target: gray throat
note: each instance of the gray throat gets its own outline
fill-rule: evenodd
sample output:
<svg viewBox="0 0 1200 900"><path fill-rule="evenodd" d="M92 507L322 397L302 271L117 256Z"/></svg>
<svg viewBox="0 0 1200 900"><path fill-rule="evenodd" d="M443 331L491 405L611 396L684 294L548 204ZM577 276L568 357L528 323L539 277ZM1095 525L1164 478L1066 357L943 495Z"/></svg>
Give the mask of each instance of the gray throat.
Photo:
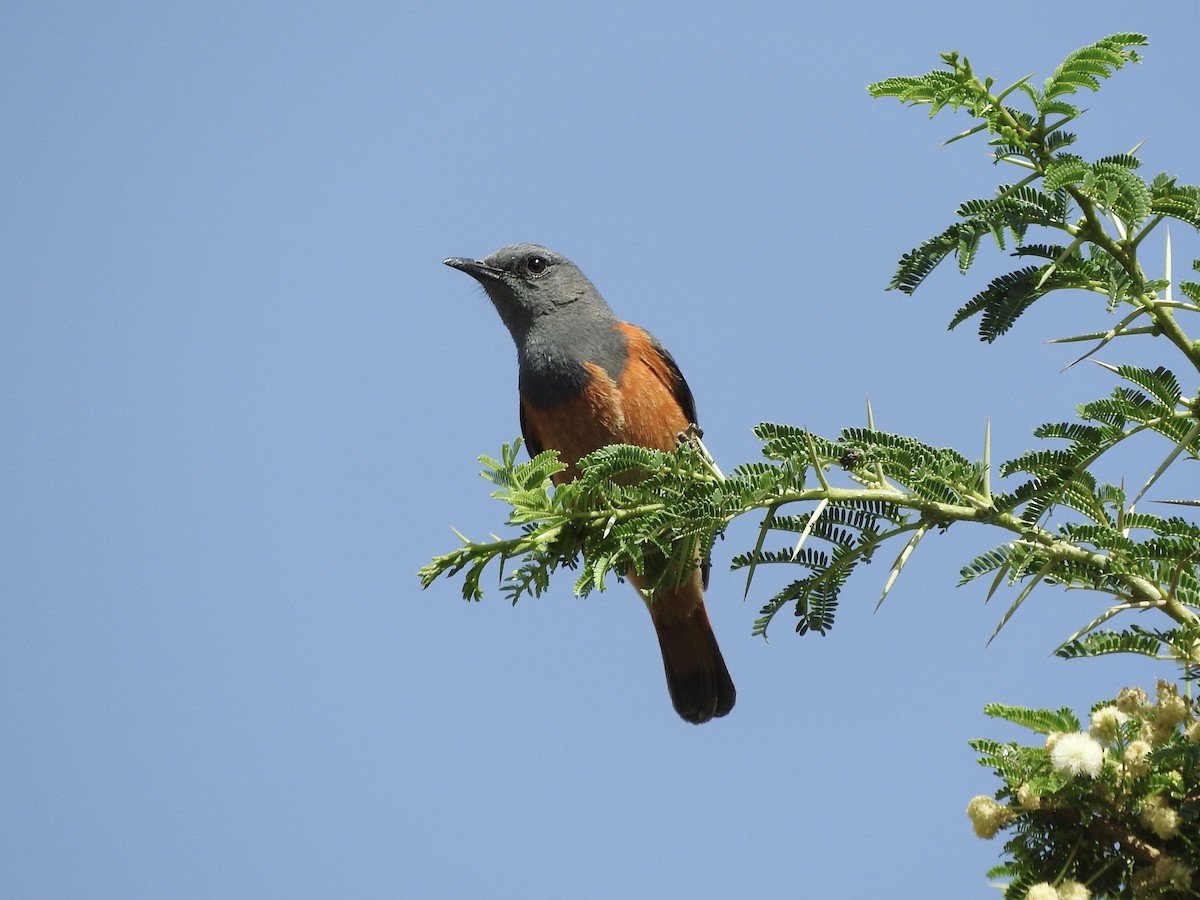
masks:
<svg viewBox="0 0 1200 900"><path fill-rule="evenodd" d="M565 322L545 321L556 317L547 316L538 321L517 341L520 391L523 400L539 408L553 407L582 393L587 387L592 377L583 364L588 363L601 367L615 382L620 383L628 361L628 350L626 336L617 330L618 320L611 315L601 318L585 319L572 318Z"/></svg>

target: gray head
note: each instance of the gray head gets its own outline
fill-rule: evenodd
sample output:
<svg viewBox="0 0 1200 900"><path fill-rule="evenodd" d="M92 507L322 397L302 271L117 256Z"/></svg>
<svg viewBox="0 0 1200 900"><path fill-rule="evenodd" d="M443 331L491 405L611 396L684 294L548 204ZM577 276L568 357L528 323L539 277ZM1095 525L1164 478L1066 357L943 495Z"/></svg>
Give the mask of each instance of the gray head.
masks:
<svg viewBox="0 0 1200 900"><path fill-rule="evenodd" d="M615 321L614 315L595 287L576 265L559 253L534 244L524 243L504 247L482 260L449 257L443 263L468 274L480 282L519 346L531 330L568 317L578 323Z"/></svg>

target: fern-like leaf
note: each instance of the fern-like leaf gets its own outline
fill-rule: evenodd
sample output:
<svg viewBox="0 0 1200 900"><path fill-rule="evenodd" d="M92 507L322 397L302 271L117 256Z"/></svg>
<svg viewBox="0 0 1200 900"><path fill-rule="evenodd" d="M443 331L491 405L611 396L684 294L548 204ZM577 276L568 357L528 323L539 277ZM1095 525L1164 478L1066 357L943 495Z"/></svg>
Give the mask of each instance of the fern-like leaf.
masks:
<svg viewBox="0 0 1200 900"><path fill-rule="evenodd" d="M1175 178L1168 176L1164 173L1157 176L1150 184L1150 208L1152 213L1177 219L1190 225L1194 228L1200 229L1200 186L1192 185L1178 185Z"/></svg>
<svg viewBox="0 0 1200 900"><path fill-rule="evenodd" d="M983 313L979 331L980 339L990 343L1009 330L1022 313L1047 291L1042 281L1043 266L1031 266L1006 274L995 279L982 291L956 312L948 328L952 329L978 313Z"/></svg>
<svg viewBox="0 0 1200 900"><path fill-rule="evenodd" d="M1143 389L1146 393L1158 399L1165 409L1173 409L1179 401L1181 394L1179 382L1172 372L1161 366L1153 370L1127 365L1123 365L1118 368L1118 375Z"/></svg>
<svg viewBox="0 0 1200 900"><path fill-rule="evenodd" d="M1080 184L1091 168L1084 160L1077 156L1066 154L1061 154L1052 162L1046 166L1043 181L1043 188L1048 191L1055 191L1067 185Z"/></svg>
<svg viewBox="0 0 1200 900"><path fill-rule="evenodd" d="M954 253L969 266L981 237L992 232L991 228L979 222L969 221L954 224L938 235L925 241L901 258L897 271L888 286L889 290L899 290L910 295L949 254Z"/></svg>
<svg viewBox="0 0 1200 900"><path fill-rule="evenodd" d="M1109 36L1069 54L1045 82L1042 95L1048 100L1076 92L1081 86L1095 92L1100 86L1100 79L1109 77L1128 62L1140 62L1138 54L1130 48L1144 46L1149 42L1144 35L1132 33L1122 33Z"/></svg>
<svg viewBox="0 0 1200 900"><path fill-rule="evenodd" d="M1055 651L1055 655L1065 659L1087 657L1094 657L1122 653L1126 653L1157 658L1162 650L1162 641L1157 637L1142 630L1118 632L1112 629L1088 634L1069 642Z"/></svg>
<svg viewBox="0 0 1200 900"><path fill-rule="evenodd" d="M976 557L961 569L959 585L963 585L974 579L1001 569L1010 563L1012 554L1012 545L1007 544L991 549Z"/></svg>
<svg viewBox="0 0 1200 900"><path fill-rule="evenodd" d="M869 85L868 90L872 97L893 97L904 103L915 105L929 104L931 117L947 106L954 109L966 106L977 114L989 107L990 99L986 86L976 80L967 57L960 57L957 52L941 54L942 61L951 71L935 70L924 75L894 77Z"/></svg>
<svg viewBox="0 0 1200 900"><path fill-rule="evenodd" d="M1071 732L1080 730L1079 720L1070 708L1063 708L1056 711L1044 709L1033 709L996 703L985 705L984 711L988 716L1006 720L1039 733L1047 734L1055 732Z"/></svg>
<svg viewBox="0 0 1200 900"><path fill-rule="evenodd" d="M1103 207L1111 210L1131 227L1143 221L1151 210L1151 192L1146 182L1127 167L1116 163L1101 161L1094 164L1081 183L1079 188Z"/></svg>

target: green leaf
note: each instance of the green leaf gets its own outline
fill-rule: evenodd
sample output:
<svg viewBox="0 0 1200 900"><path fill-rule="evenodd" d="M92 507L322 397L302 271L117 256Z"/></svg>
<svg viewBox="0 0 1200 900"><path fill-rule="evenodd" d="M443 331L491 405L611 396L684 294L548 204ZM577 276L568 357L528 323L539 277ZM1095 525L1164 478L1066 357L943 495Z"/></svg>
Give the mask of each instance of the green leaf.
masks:
<svg viewBox="0 0 1200 900"><path fill-rule="evenodd" d="M994 703L984 706L984 711L988 716L1006 720L1039 733L1047 734L1057 732L1072 732L1080 730L1080 724L1078 719L1070 708L1063 708L1056 711L1044 709L1035 709Z"/></svg>
<svg viewBox="0 0 1200 900"><path fill-rule="evenodd" d="M1133 154L1127 153L1121 153L1103 157L1096 161L1095 165L1110 165L1130 170L1139 168L1142 164L1141 160Z"/></svg>
<svg viewBox="0 0 1200 900"><path fill-rule="evenodd" d="M1109 77L1128 62L1140 62L1137 53L1129 48L1144 46L1149 42L1144 35L1132 33L1122 33L1109 36L1071 53L1045 82L1042 95L1048 100L1067 94L1075 93L1081 86L1096 92L1100 86L1100 79Z"/></svg>
<svg viewBox="0 0 1200 900"><path fill-rule="evenodd" d="M897 272L888 286L889 290L897 289L911 295L940 262L952 253L957 254L965 266L969 266L981 237L992 232L992 228L983 222L970 221L953 224L942 233L927 240L903 256L899 263Z"/></svg>
<svg viewBox="0 0 1200 900"><path fill-rule="evenodd" d="M978 114L990 104L990 97L986 86L975 78L968 60L955 52L942 54L942 60L951 71L935 70L924 75L894 77L869 85L868 90L872 97L894 97L903 103L915 105L929 104L931 117L946 106L956 109L965 106Z"/></svg>
<svg viewBox="0 0 1200 900"><path fill-rule="evenodd" d="M1012 552L1012 545L1007 544L991 549L976 557L961 569L959 585L962 585L978 577L1001 569L1009 564Z"/></svg>
<svg viewBox="0 0 1200 900"><path fill-rule="evenodd" d="M1031 266L998 277L956 312L949 326L950 330L975 315L982 313L981 323L979 329L980 339L990 343L1009 330L1022 313L1048 291L1041 277L1045 267Z"/></svg>
<svg viewBox="0 0 1200 900"><path fill-rule="evenodd" d="M1184 222L1200 230L1200 186L1192 185L1178 185L1175 178L1168 176L1164 173L1157 176L1150 185L1150 209L1153 214L1165 216Z"/></svg>
<svg viewBox="0 0 1200 900"><path fill-rule="evenodd" d="M1152 634L1139 630L1119 632L1110 630L1099 632L1093 632L1066 644L1055 651L1055 655L1065 659L1102 656L1120 653L1126 653L1157 658L1163 648L1161 640Z"/></svg>
<svg viewBox="0 0 1200 900"><path fill-rule="evenodd" d="M1164 409L1173 409L1180 401L1181 391L1178 381L1172 372L1161 366L1153 370L1136 366L1122 365L1117 368L1121 377L1136 385L1160 401Z"/></svg>
<svg viewBox="0 0 1200 900"><path fill-rule="evenodd" d="M1063 154L1046 166L1043 182L1044 190L1053 192L1067 185L1073 185L1081 183L1091 169L1090 165L1082 159L1076 156Z"/></svg>
<svg viewBox="0 0 1200 900"><path fill-rule="evenodd" d="M1151 211L1151 192L1146 182L1125 166L1111 162L1100 161L1093 165L1080 184L1080 189L1104 208L1111 210L1130 226L1140 224Z"/></svg>

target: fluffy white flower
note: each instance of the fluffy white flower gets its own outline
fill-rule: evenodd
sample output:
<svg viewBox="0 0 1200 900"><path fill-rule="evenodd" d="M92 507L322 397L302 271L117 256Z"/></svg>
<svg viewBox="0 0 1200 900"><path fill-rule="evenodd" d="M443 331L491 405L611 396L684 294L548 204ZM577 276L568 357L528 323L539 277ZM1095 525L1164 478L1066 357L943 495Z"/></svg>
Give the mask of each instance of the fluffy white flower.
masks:
<svg viewBox="0 0 1200 900"><path fill-rule="evenodd" d="M1158 695L1158 701L1156 707L1156 723L1165 729L1172 729L1186 720L1188 715L1189 709L1187 701L1178 695L1177 685L1159 682Z"/></svg>
<svg viewBox="0 0 1200 900"><path fill-rule="evenodd" d="M1094 778L1100 773L1104 759L1104 750L1100 743L1086 733L1076 732L1062 735L1053 745L1050 751L1051 766L1057 771L1064 772L1076 777L1083 775Z"/></svg>
<svg viewBox="0 0 1200 900"><path fill-rule="evenodd" d="M1089 734L1094 738L1102 743L1108 744L1114 741L1121 727L1129 720L1129 716L1114 705L1108 705L1092 711Z"/></svg>
<svg viewBox="0 0 1200 900"><path fill-rule="evenodd" d="M1194 870L1186 864L1162 854L1155 865L1154 876L1160 884L1169 885L1177 890L1184 891L1190 890Z"/></svg>
<svg viewBox="0 0 1200 900"><path fill-rule="evenodd" d="M1043 882L1031 886L1026 895L1027 900L1059 900L1059 896L1055 887L1048 883Z"/></svg>
<svg viewBox="0 0 1200 900"><path fill-rule="evenodd" d="M1149 704L1149 698L1145 691L1140 688L1122 688L1115 703L1121 711L1133 716L1142 716Z"/></svg>
<svg viewBox="0 0 1200 900"><path fill-rule="evenodd" d="M1149 773L1150 769L1148 758L1152 748L1148 742L1140 740L1135 740L1126 747L1123 757L1128 774L1134 777L1142 776Z"/></svg>
<svg viewBox="0 0 1200 900"><path fill-rule="evenodd" d="M1091 891L1081 883L1072 880L1068 880L1063 882L1059 885L1057 890L1058 900L1091 900Z"/></svg>
<svg viewBox="0 0 1200 900"><path fill-rule="evenodd" d="M1041 796L1035 793L1032 787L1027 783L1022 783L1018 789L1016 795L1019 805L1026 810L1036 810L1041 808L1042 802Z"/></svg>
<svg viewBox="0 0 1200 900"><path fill-rule="evenodd" d="M988 839L994 837L997 832L1010 818L1010 814L1007 808L990 797L984 795L980 795L973 798L968 805L966 812L972 823L973 829L978 837Z"/></svg>
<svg viewBox="0 0 1200 900"><path fill-rule="evenodd" d="M1168 839L1178 834L1180 819L1178 812L1166 805L1162 798L1151 798L1156 801L1153 805L1149 804L1143 810L1140 816L1142 823L1156 833L1160 838Z"/></svg>

